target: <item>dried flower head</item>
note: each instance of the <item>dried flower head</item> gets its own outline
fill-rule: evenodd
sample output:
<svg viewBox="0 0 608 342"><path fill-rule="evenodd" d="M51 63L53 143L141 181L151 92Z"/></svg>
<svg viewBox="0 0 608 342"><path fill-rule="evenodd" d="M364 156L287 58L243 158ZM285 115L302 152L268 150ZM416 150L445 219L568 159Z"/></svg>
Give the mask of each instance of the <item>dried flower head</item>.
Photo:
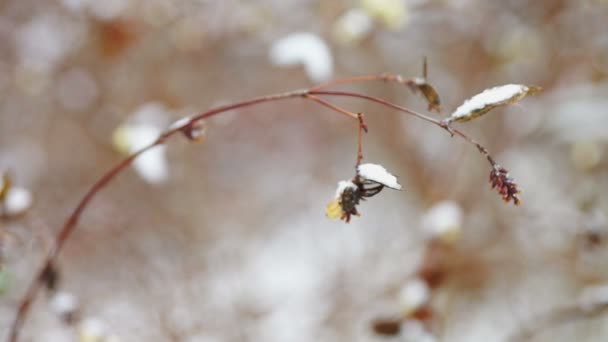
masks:
<svg viewBox="0 0 608 342"><path fill-rule="evenodd" d="M330 218L339 218L348 223L353 215L358 216L360 215L357 209L357 205L359 205L360 201L378 194L385 186L391 188L399 190L403 187L398 183L396 177L388 172L385 168L380 165L374 164L362 164L357 167L357 173L353 179L348 181L339 181L334 200L333 200L326 206L326 216Z"/></svg>
<svg viewBox="0 0 608 342"><path fill-rule="evenodd" d="M505 202L508 202L512 200L515 205L520 205L520 200L518 196L520 192L513 178L510 178L507 170L499 165L495 165L492 170L489 178L492 188L497 190L502 197Z"/></svg>
<svg viewBox="0 0 608 342"><path fill-rule="evenodd" d="M452 113L446 122L465 122L473 119L485 114L496 107L516 103L528 94L534 94L540 91L540 87L522 85L518 84L508 84L487 89L467 100Z"/></svg>
<svg viewBox="0 0 608 342"><path fill-rule="evenodd" d="M413 93L417 93L418 91L423 95L426 100L428 104L428 110L431 111L441 112L440 103L440 99L438 93L432 85L427 82L426 78L417 77L411 80L407 84Z"/></svg>

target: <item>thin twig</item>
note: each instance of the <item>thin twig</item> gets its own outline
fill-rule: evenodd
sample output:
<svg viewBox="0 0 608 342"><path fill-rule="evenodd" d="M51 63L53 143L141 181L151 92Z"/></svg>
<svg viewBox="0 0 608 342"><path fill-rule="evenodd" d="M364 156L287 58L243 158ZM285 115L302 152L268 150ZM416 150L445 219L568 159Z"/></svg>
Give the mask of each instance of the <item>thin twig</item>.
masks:
<svg viewBox="0 0 608 342"><path fill-rule="evenodd" d="M345 115L351 118L358 119L358 115L354 113L337 106L330 103L316 96L307 94L308 95L304 95L304 97L312 100L322 105L335 111Z"/></svg>
<svg viewBox="0 0 608 342"><path fill-rule="evenodd" d="M367 123L366 125L363 113L359 113L357 114L359 123L358 128L358 141L357 158L355 168L357 169L359 165L360 165L363 158L362 145L362 138L363 132L368 132Z"/></svg>

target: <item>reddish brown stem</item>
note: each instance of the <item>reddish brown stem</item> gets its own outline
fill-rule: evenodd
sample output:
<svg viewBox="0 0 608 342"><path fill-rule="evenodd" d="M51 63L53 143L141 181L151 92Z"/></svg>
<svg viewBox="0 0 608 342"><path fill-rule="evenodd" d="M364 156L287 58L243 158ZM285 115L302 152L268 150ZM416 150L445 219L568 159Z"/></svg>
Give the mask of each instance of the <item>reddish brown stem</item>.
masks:
<svg viewBox="0 0 608 342"><path fill-rule="evenodd" d="M401 84L406 84L412 81L404 78L402 76L393 74L382 74L380 75L370 75L358 76L335 80L310 88L311 93L332 87L341 85L357 83L373 81L395 82Z"/></svg>
<svg viewBox="0 0 608 342"><path fill-rule="evenodd" d="M314 101L320 104L337 112L345 115L351 118L358 119L358 115L354 113L337 106L330 103L313 95L305 95L305 97Z"/></svg>
<svg viewBox="0 0 608 342"><path fill-rule="evenodd" d="M44 278L50 267L55 264L61 250L75 229L82 213L87 207L96 194L109 184L119 173L132 163L134 159L146 151L158 145L164 144L168 138L183 131L187 127L192 125L201 120L226 111L252 106L257 104L291 98L303 97L308 98L336 111L354 118L360 117L319 98L314 95L353 97L375 102L419 118L451 132L452 131L470 143L474 145L492 162L491 158L484 147L460 131L452 130L446 125L438 120L376 97L356 93L332 91L320 91L320 89L333 85L376 80L381 80L405 82L400 76L392 75L377 75L375 76L365 76L336 81L308 89L301 90L260 97L215 108L194 116L177 127L173 127L161 135L155 142L124 159L104 174L97 180L80 201L55 238L54 243L32 281L22 299L10 328L8 341L13 342L17 341L19 333L31 306L43 284ZM360 130L364 127L360 125Z"/></svg>

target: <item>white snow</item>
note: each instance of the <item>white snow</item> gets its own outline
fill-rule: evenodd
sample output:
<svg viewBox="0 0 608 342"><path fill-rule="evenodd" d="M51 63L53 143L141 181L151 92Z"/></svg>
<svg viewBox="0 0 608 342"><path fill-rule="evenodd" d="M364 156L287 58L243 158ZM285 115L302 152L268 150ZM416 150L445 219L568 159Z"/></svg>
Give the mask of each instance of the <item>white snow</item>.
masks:
<svg viewBox="0 0 608 342"><path fill-rule="evenodd" d="M24 188L20 187L10 187L5 196L3 206L3 214L9 216L16 216L21 214L28 210L31 206L33 201L33 197L30 191Z"/></svg>
<svg viewBox="0 0 608 342"><path fill-rule="evenodd" d="M161 134L161 130L154 126L143 124L132 124L130 125L124 125L118 128L115 133L114 143L117 149L126 154L134 153L154 142ZM138 174L146 181L152 184L158 184L167 180L169 175L168 164L166 157L166 147L162 145L153 148L145 152L134 160L133 166Z"/></svg>
<svg viewBox="0 0 608 342"><path fill-rule="evenodd" d="M168 164L165 153L165 146L157 146L145 152L134 160L133 166L141 177L149 183L156 184L164 182L169 177ZM131 129L131 133L132 153L152 143L157 139L161 132L160 130L154 127L141 125L142 126L136 126Z"/></svg>
<svg viewBox="0 0 608 342"><path fill-rule="evenodd" d="M172 130L180 128L184 126L190 122L191 118L190 116L186 116L186 117L181 118L172 123L168 128L168 130Z"/></svg>
<svg viewBox="0 0 608 342"><path fill-rule="evenodd" d="M354 8L349 10L339 17L334 25L333 35L335 39L344 44L349 44L357 42L363 39L370 34L373 28L373 21L366 11L359 8Z"/></svg>
<svg viewBox="0 0 608 342"><path fill-rule="evenodd" d="M357 174L365 179L378 183L397 190L401 190L402 186L398 182L396 177L388 172L383 166L377 164L368 163L362 164L357 167Z"/></svg>
<svg viewBox="0 0 608 342"><path fill-rule="evenodd" d="M82 321L78 328L79 341L86 342L101 341L106 334L106 328L104 322L97 318L92 317L86 319Z"/></svg>
<svg viewBox="0 0 608 342"><path fill-rule="evenodd" d="M584 288L580 295L578 300L580 306L583 310L590 311L598 306L605 305L608 301L608 284L597 285L591 286Z"/></svg>
<svg viewBox="0 0 608 342"><path fill-rule="evenodd" d="M68 292L58 292L52 297L50 304L51 309L58 315L64 315L69 314L73 312L77 309L78 303L76 297L72 294Z"/></svg>
<svg viewBox="0 0 608 342"><path fill-rule="evenodd" d="M455 120L467 117L473 113L482 109L488 106L495 106L504 104L516 98L525 94L529 89L527 86L518 84L508 84L487 89L467 100L452 113L451 119Z"/></svg>
<svg viewBox="0 0 608 342"><path fill-rule="evenodd" d="M399 294L399 300L400 308L405 315L409 314L415 311L425 304L429 300L430 296L430 291L428 286L425 281L419 278L415 278L407 282L402 288Z"/></svg>
<svg viewBox="0 0 608 342"><path fill-rule="evenodd" d="M348 188L356 189L358 187L351 181L341 181L337 183L339 184L338 185L335 196L336 199L340 198L343 192Z"/></svg>
<svg viewBox="0 0 608 342"><path fill-rule="evenodd" d="M328 80L333 75L333 58L329 47L325 41L317 35L306 32L300 32L291 34L274 42L270 50L269 56L271 61L274 65L288 67L298 65L303 65L308 76L313 82L323 82Z"/></svg>
<svg viewBox="0 0 608 342"><path fill-rule="evenodd" d="M433 238L439 238L447 242L452 242L459 237L462 228L463 214L461 207L456 203L452 201L443 201L436 204L427 211L422 220L422 228Z"/></svg>

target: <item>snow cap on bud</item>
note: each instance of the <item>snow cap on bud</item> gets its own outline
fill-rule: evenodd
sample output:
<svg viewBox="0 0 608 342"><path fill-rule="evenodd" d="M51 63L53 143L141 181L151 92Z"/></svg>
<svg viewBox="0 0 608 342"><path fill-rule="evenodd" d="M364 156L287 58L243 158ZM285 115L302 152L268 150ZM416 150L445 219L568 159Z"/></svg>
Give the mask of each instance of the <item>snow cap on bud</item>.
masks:
<svg viewBox="0 0 608 342"><path fill-rule="evenodd" d="M516 103L528 94L534 94L540 91L540 87L522 85L518 84L508 84L487 89L467 100L453 112L447 120L449 122L465 122L473 119L485 114L491 110L497 107Z"/></svg>
<svg viewBox="0 0 608 342"><path fill-rule="evenodd" d="M453 243L460 237L462 229L463 213L461 207L456 203L452 201L443 201L436 204L428 210L423 217L422 222L423 229L434 239L438 239L446 243Z"/></svg>
<svg viewBox="0 0 608 342"><path fill-rule="evenodd" d="M397 177L391 174L382 166L378 164L366 163L357 166L357 174L361 177L365 179L385 186L393 189L400 190L403 188L397 181Z"/></svg>
<svg viewBox="0 0 608 342"><path fill-rule="evenodd" d="M410 280L404 285L400 291L399 296L399 302L400 308L405 316L409 316L411 314L415 312L423 306L429 301L430 297L430 290L427 283L422 279L416 278L411 280Z"/></svg>
<svg viewBox="0 0 608 342"><path fill-rule="evenodd" d="M67 323L72 323L76 318L77 313L78 309L78 301L76 297L72 294L68 292L57 292L52 298L50 304L51 309Z"/></svg>

